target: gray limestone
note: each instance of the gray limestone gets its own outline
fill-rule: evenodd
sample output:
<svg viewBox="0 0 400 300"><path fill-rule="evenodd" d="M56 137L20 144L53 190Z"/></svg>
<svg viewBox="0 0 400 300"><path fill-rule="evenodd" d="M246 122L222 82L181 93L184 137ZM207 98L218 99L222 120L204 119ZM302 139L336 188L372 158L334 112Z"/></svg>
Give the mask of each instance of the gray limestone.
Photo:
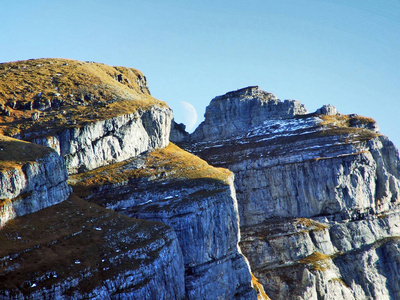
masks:
<svg viewBox="0 0 400 300"><path fill-rule="evenodd" d="M343 116L331 105L324 106L315 113L306 115L306 109L296 102L288 102L296 109L290 110L282 104L278 105L273 96L254 88L246 88L213 99L206 111L205 120L193 134L180 145L213 165L228 168L235 173L235 182L240 216L242 236L241 247L249 261L253 272L263 285L267 294L274 299L398 299L399 289L395 279L398 272L398 213L390 214L400 207L400 161L398 149L385 137L378 133L376 123L372 120L355 115Z"/></svg>

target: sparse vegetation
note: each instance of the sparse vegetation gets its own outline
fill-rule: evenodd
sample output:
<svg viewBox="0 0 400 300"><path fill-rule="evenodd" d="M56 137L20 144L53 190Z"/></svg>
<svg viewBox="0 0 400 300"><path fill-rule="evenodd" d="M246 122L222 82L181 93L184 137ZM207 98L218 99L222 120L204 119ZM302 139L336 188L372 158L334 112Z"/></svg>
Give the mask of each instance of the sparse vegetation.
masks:
<svg viewBox="0 0 400 300"><path fill-rule="evenodd" d="M91 189L105 185L111 185L139 178L146 178L149 180L178 180L201 179L209 178L224 182L226 183L231 175L230 171L226 169L213 167L203 160L181 149L174 144L170 143L166 148L156 150L145 155L141 158L136 158L122 162L98 168L88 172L70 176L70 183L77 194L83 197L87 196ZM143 160L142 164L137 164L138 159Z"/></svg>
<svg viewBox="0 0 400 300"><path fill-rule="evenodd" d="M54 151L49 148L23 141L0 135L0 171L7 170L15 168L19 168L27 162L32 162L37 161L42 158Z"/></svg>
<svg viewBox="0 0 400 300"><path fill-rule="evenodd" d="M113 67L102 64L63 59L38 59L0 64L0 133L11 136L21 133L33 132L37 133L59 130L66 127L73 127L92 122L106 119L123 114L133 113L140 109L147 109L152 106L166 106L166 103L152 98L145 83L145 78L141 72L135 69L122 67Z"/></svg>
<svg viewBox="0 0 400 300"><path fill-rule="evenodd" d="M333 278L328 281L330 282L335 281L333 282L338 282L344 286L348 288L351 288L342 280L344 279L338 278Z"/></svg>
<svg viewBox="0 0 400 300"><path fill-rule="evenodd" d="M84 201L73 195L68 200L54 206L42 210L34 214L27 215L10 221L0 232L0 290L31 292L38 288L53 287L57 282L65 283L67 278L76 278L81 279L76 289L84 293L92 291L94 287L99 286L105 279L114 279L125 270L135 270L150 263L154 259L158 257L158 252L164 244L159 242L159 247L152 247L145 256L134 258L124 255L128 251L145 248L158 239L163 242L170 243L165 238L165 231L170 230L166 225L155 222L133 219ZM31 283L37 283L36 287L32 288Z"/></svg>
<svg viewBox="0 0 400 300"><path fill-rule="evenodd" d="M251 273L252 283L254 289L256 290L257 294L257 300L270 300L270 299L267 294L266 294L263 286L253 274L254 273Z"/></svg>
<svg viewBox="0 0 400 300"><path fill-rule="evenodd" d="M311 219L305 218L299 218L295 220L295 225L299 225L306 228L307 230L322 231L323 231L328 228L328 226L319 222L315 221Z"/></svg>
<svg viewBox="0 0 400 300"><path fill-rule="evenodd" d="M367 140L379 136L378 133L370 129L375 127L376 121L371 118L355 115L338 115L318 115L323 121L319 124L327 129L319 132L320 135L348 135L348 143L356 140Z"/></svg>
<svg viewBox="0 0 400 300"><path fill-rule="evenodd" d="M329 261L332 258L328 255L326 255L316 251L315 252L299 261L302 264L308 264L312 266L313 270L320 271L325 271L325 270L330 268Z"/></svg>

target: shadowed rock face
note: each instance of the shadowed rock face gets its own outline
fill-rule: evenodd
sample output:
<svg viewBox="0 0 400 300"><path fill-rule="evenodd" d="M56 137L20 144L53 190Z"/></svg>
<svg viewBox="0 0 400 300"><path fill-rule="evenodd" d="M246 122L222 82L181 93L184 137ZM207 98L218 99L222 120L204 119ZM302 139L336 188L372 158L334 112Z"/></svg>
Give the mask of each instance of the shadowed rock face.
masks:
<svg viewBox="0 0 400 300"><path fill-rule="evenodd" d="M219 170L210 166L203 161L173 145L167 147L122 163L71 177L70 181L76 192L90 201L134 218L159 221L168 225L176 232L183 255L185 268L186 296L190 299L257 299L256 293L251 286L251 277L248 266L238 246L240 237L237 205L232 174L226 170ZM102 174L101 178L96 177L95 173Z"/></svg>
<svg viewBox="0 0 400 300"><path fill-rule="evenodd" d="M345 299L388 298L398 294L398 287L391 279L398 270L395 260L391 269L384 267L385 253L389 253L392 258L397 255L397 233L388 228L395 228L400 197L400 166L398 149L385 137L378 134L376 123L371 119L354 115L342 116L331 106L325 106L315 114L305 115L306 109L296 102L287 102L298 109L289 110L283 104L278 105L273 95L251 87L214 98L206 111L205 120L182 147L199 156L215 166L228 168L235 173L235 182L243 237L241 247L249 261L253 271L263 285L268 295L273 299L332 299L339 296ZM366 222L375 229L365 230ZM368 259L377 262L367 267ZM356 244L351 242L352 238L362 240ZM379 276L368 276L375 271ZM339 245L348 241L344 248ZM259 96L267 101L259 101Z"/></svg>
<svg viewBox="0 0 400 300"><path fill-rule="evenodd" d="M49 153L37 160L36 152L21 168L14 166L1 174L5 197L13 196L13 204L18 204L21 197L29 201L17 207L25 213L36 212L8 223L0 232L0 298L9 299L39 298L118 299L257 299L249 267L238 246L240 237L237 205L232 175L228 170L216 169L194 156L172 145L168 147L172 112L165 103L150 96L145 77L138 70L95 63L58 59L43 59L0 64L0 134L15 137L49 147L28 144ZM106 210L72 196L69 200L53 205L68 198L70 189L66 183L68 173L72 176L70 182L78 193L88 200L117 211ZM18 157L14 162L18 164L25 161Z"/></svg>
<svg viewBox="0 0 400 300"><path fill-rule="evenodd" d="M183 257L174 231L167 225L157 222L135 220L105 209L72 196L67 201L15 220L12 224L6 226L0 233L1 246L0 253L0 299L161 299L185 299Z"/></svg>

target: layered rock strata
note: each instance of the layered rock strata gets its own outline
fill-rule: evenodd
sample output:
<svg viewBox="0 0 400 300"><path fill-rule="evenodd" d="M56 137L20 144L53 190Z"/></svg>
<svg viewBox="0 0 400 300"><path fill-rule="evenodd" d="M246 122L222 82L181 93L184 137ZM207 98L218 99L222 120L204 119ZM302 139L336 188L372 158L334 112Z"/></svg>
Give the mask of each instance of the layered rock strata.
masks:
<svg viewBox="0 0 400 300"><path fill-rule="evenodd" d="M69 200L36 213L19 218L0 231L0 299L7 299L185 299L183 257L175 233L170 227L160 223L129 218L72 196Z"/></svg>
<svg viewBox="0 0 400 300"><path fill-rule="evenodd" d="M64 160L54 151L48 148L3 136L0 136L0 229L8 221L16 217L35 212L46 207L54 205L67 199L71 192L71 188L67 184L68 175L65 168Z"/></svg>
<svg viewBox="0 0 400 300"><path fill-rule="evenodd" d="M265 112L277 109L273 101L271 108L257 100L259 94L271 95L252 87L215 98L207 110L205 120L182 146L213 165L228 168L235 173L235 181L243 236L242 247L253 271L263 285L268 295L274 299L332 299L337 296L346 299L361 299L368 298L381 299L393 297L399 292L397 286L391 279L398 269L395 261L386 261L386 252L393 260L397 255L397 233L391 229L396 226L397 213L385 221L386 215L398 209L400 198L400 169L399 154L395 146L385 137L378 133L376 123L371 119L354 115L341 115L331 106L325 106L316 113L306 115L303 108L294 113L286 108L277 111L275 116ZM297 218L306 218L313 226L303 229ZM261 111L254 124L249 123L253 111ZM366 222L372 229L368 231L371 238L363 237ZM356 245L350 238L357 236L364 241ZM361 268L369 262L374 263L370 268ZM228 126L228 121L244 127ZM377 270L381 276L369 276ZM232 107L232 99L236 99L236 107ZM231 113L245 111L245 115ZM335 240L335 234L342 237ZM347 239L348 245L342 245ZM323 267L318 267L320 261Z"/></svg>
<svg viewBox="0 0 400 300"><path fill-rule="evenodd" d="M256 299L256 294L251 285L251 277L248 266L238 247L239 236L237 204L232 181L232 174L226 170L213 168L203 161L171 144L166 148L111 166L100 168L86 173L72 176L70 181L76 192L88 200L135 218L160 221L172 227L177 235L184 259L185 269L186 295L189 299Z"/></svg>
<svg viewBox="0 0 400 300"><path fill-rule="evenodd" d="M112 163L119 162L138 155L141 153L154 149L162 148L168 145L169 141L169 134L172 117L172 113L169 108L157 107L153 107L146 111L139 110L138 112L119 116L85 125L81 127L77 127L65 130L57 134L31 140L35 143L47 146L56 150L65 160L69 174L73 174L90 170Z"/></svg>

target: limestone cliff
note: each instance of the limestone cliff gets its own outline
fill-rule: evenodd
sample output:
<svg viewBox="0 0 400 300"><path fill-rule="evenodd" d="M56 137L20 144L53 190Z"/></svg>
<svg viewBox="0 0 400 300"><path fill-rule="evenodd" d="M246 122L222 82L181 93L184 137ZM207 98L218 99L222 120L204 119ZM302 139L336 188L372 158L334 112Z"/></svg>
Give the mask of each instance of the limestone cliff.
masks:
<svg viewBox="0 0 400 300"><path fill-rule="evenodd" d="M42 59L0 64L0 135L7 141L14 137L20 139L14 148L25 149L29 157L14 157L11 168L2 173L3 196L14 199L5 201L24 213L33 213L7 223L0 231L0 299L34 299L39 298L76 299L257 299L253 284L262 296L262 288L252 274L238 244L240 239L238 212L232 173L224 169L216 169L200 159L172 145L168 146L172 114L171 109L163 102L151 97L144 76L138 70L95 63L61 59ZM75 192L89 201L98 203L108 210L83 201L74 194L66 201L71 189L65 184L69 173ZM1 166L10 167L7 159L0 153ZM23 213L12 214L6 209L4 214L9 219ZM6 145L5 152L9 157L13 150Z"/></svg>
<svg viewBox="0 0 400 300"><path fill-rule="evenodd" d="M158 150L121 163L72 176L70 181L76 193L88 200L135 218L160 221L172 227L176 233L183 253L185 268L186 296L190 299L256 299L256 295L250 284L251 278L248 266L238 246L240 236L237 205L233 183L233 174L226 170L213 168L203 161L171 144L164 149Z"/></svg>
<svg viewBox="0 0 400 300"><path fill-rule="evenodd" d="M69 174L87 171L110 163L124 160L149 150L165 147L168 143L172 112L165 103L151 97L145 78L141 72L131 68L113 67L98 63L61 59L42 59L0 64L0 133L51 147L64 157Z"/></svg>
<svg viewBox="0 0 400 300"><path fill-rule="evenodd" d="M27 142L20 141L9 137L0 136L0 229L8 221L16 217L37 211L46 207L54 205L67 199L70 194L71 188L67 184L68 177L63 159L58 156L53 150Z"/></svg>
<svg viewBox="0 0 400 300"><path fill-rule="evenodd" d="M182 146L213 165L228 168L234 172L243 238L241 243L243 252L249 260L252 269L272 299L333 299L337 297L347 299L386 299L398 297L399 289L394 279L399 269L397 262L399 255L396 227L400 197L400 163L398 150L387 138L379 134L376 123L371 119L354 115L341 115L331 106L325 106L313 114L306 114L305 108L296 101L278 101L273 95L261 91L255 86L214 98L206 110L205 120Z"/></svg>

